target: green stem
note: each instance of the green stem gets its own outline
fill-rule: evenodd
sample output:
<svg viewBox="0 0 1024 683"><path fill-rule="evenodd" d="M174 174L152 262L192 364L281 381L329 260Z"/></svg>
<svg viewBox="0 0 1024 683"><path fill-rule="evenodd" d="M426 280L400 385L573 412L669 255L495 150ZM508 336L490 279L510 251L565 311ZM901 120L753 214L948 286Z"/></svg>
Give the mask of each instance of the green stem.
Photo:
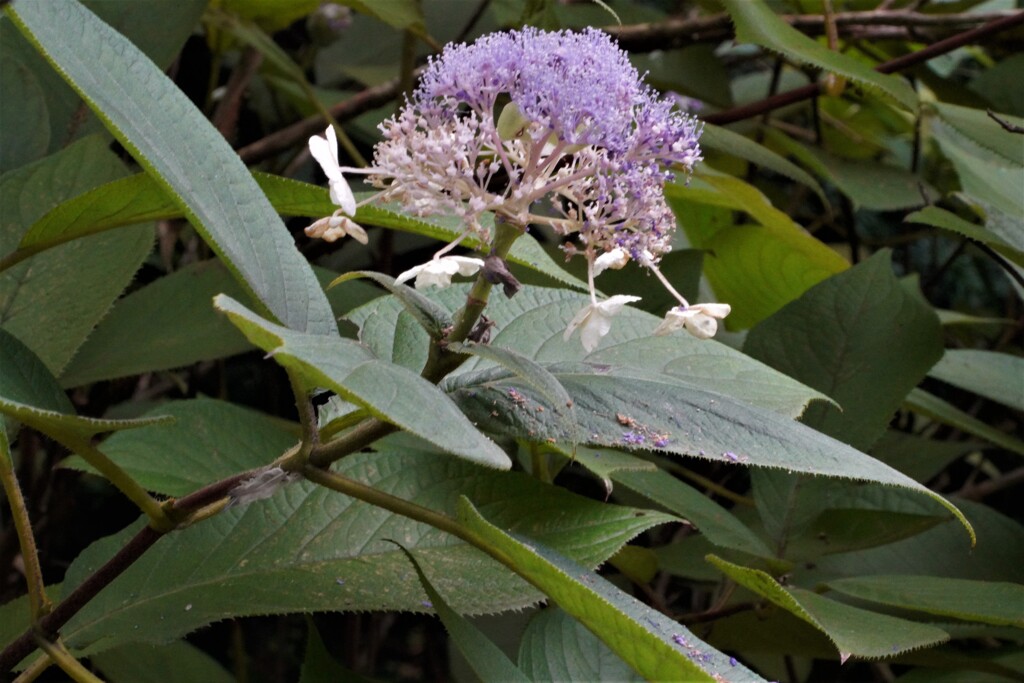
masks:
<svg viewBox="0 0 1024 683"><path fill-rule="evenodd" d="M32 621L34 623L51 611L52 605L46 593L36 545L27 508L14 471L12 459L4 425L0 420L0 479L9 504L22 555Z"/></svg>
<svg viewBox="0 0 1024 683"><path fill-rule="evenodd" d="M159 501L154 498L133 478L94 446L83 440L68 440L65 445L82 457L105 477L140 509L150 519L149 524L154 530L164 533L173 529L175 524Z"/></svg>
<svg viewBox="0 0 1024 683"><path fill-rule="evenodd" d="M40 636L36 641L44 651L70 678L78 683L104 683L101 679L91 673L76 659L72 656L62 644L51 642Z"/></svg>
<svg viewBox="0 0 1024 683"><path fill-rule="evenodd" d="M394 425L375 418L368 418L335 440L321 445L315 446L310 452L307 459L308 463L318 467L324 467L346 455L357 451L368 446L377 440L397 430ZM275 463L284 469L292 471L300 470L306 464L292 454Z"/></svg>
<svg viewBox="0 0 1024 683"><path fill-rule="evenodd" d="M31 683L35 680L53 664L53 660L49 657L44 655L36 658L33 662L24 669L18 677L14 679L13 683Z"/></svg>
<svg viewBox="0 0 1024 683"><path fill-rule="evenodd" d="M483 544L482 540L451 517L376 489L370 486L330 471L308 465L303 471L304 476L317 484L389 511L432 526L479 547Z"/></svg>
<svg viewBox="0 0 1024 683"><path fill-rule="evenodd" d="M313 407L309 394L295 370L288 370L287 373L295 399L298 414L301 426L301 436L299 445L294 454L289 456L289 460L305 464L312 450L319 442L319 436L316 413Z"/></svg>

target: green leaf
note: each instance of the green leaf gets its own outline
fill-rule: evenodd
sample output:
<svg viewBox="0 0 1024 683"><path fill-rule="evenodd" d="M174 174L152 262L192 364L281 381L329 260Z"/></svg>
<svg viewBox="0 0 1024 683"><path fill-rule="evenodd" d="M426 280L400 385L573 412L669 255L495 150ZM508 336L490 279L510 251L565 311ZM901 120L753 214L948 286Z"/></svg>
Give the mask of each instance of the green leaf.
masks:
<svg viewBox="0 0 1024 683"><path fill-rule="evenodd" d="M872 160L845 159L813 147L803 146L803 153L798 156L823 178L829 181L852 200L854 207L877 211L893 211L918 207L933 198L935 194L921 178L906 169Z"/></svg>
<svg viewBox="0 0 1024 683"><path fill-rule="evenodd" d="M111 182L74 197L56 207L37 220L24 236L19 247L22 256L33 254L59 244L92 234L143 221L181 218L184 214L161 185L147 174L138 175ZM331 214L337 207L330 202L328 190L319 186L260 172L251 175L279 214L317 218ZM425 218L405 215L397 205L372 206L366 205L359 208L354 219L361 223L379 226L448 241L455 239L463 231L459 219L440 217ZM532 236L523 236L514 243L509 256L509 261L537 271L557 281L584 290L588 289L586 283L570 275L554 261ZM469 236L465 241L470 246L485 248L479 241ZM360 194L360 200L372 195Z"/></svg>
<svg viewBox="0 0 1024 683"><path fill-rule="evenodd" d="M168 416L174 419L173 424L155 424L113 435L102 443L102 451L148 490L172 496L182 496L210 483L246 470L268 464L298 441L298 430L275 419L233 404L208 398L167 402L149 412L153 417ZM82 459L75 457L64 461L62 465L85 471L93 471Z"/></svg>
<svg viewBox="0 0 1024 683"><path fill-rule="evenodd" d="M1008 354L979 350L963 349L959 350L949 349L928 373L932 377L1019 410L1024 410L1024 358Z"/></svg>
<svg viewBox="0 0 1024 683"><path fill-rule="evenodd" d="M72 405L52 375L37 356L15 337L0 328L0 412L12 417L65 444L86 441L97 434L166 422L167 418L159 416L138 420L112 420L81 417L75 414Z"/></svg>
<svg viewBox="0 0 1024 683"><path fill-rule="evenodd" d="M639 682L644 680L598 638L562 610L552 607L537 612L530 621L522 637L518 656L520 668L526 672L532 680L540 682L571 681L606 681Z"/></svg>
<svg viewBox="0 0 1024 683"><path fill-rule="evenodd" d="M958 526L951 521L906 539L878 547L820 557L812 566L796 565L792 580L799 585L814 586L841 577L902 574L962 578L984 581L999 581L1020 582L1020 567L1024 565L1024 528L1017 522L984 505L960 499L957 503L976 530L978 541L974 548L969 548L958 538L963 536Z"/></svg>
<svg viewBox="0 0 1024 683"><path fill-rule="evenodd" d="M234 616L322 611L401 610L423 611L424 594L403 554L388 539L396 539L412 551L456 610L465 615L526 607L544 596L465 542L425 525L308 483L295 483L268 500L232 508L207 521L165 537L81 611L61 632L69 646L96 651L143 637L152 642L176 638L208 623ZM333 471L441 513L452 514L459 495L470 495L500 526L549 544L587 567L596 567L637 534L672 519L660 513L594 502L517 473L501 473L452 458L429 457L403 448L352 454L336 465ZM134 527L84 550L69 570L64 584L69 592L125 543ZM174 471L210 454L196 451L186 462L166 461L163 467ZM134 624L148 624L144 634Z"/></svg>
<svg viewBox="0 0 1024 683"><path fill-rule="evenodd" d="M850 266L841 256L805 232L785 214L778 210L754 187L730 176L706 174L696 177L690 187L672 185L666 186L666 198L695 246L707 251L704 261L705 271L718 299L729 303L734 308L726 322L730 329L743 329L757 323L826 278ZM745 225L701 226L689 220L690 201L745 211L762 225ZM785 263L786 267L779 269L777 263Z"/></svg>
<svg viewBox="0 0 1024 683"><path fill-rule="evenodd" d="M926 576L897 576L890 575L841 579L828 582L828 588L856 598L895 607L965 620L1024 628L1024 587L1016 583L974 581Z"/></svg>
<svg viewBox="0 0 1024 683"><path fill-rule="evenodd" d="M144 643L132 643L107 650L92 657L91 661L111 683L192 683L199 681L206 683L232 683L236 679L212 657L186 641L176 641L167 644L155 645Z"/></svg>
<svg viewBox="0 0 1024 683"><path fill-rule="evenodd" d="M812 399L828 400L825 396L725 345L711 340L698 340L684 333L663 337L650 335L661 319L633 308L626 308L616 318L612 329L592 354L586 354L577 339L563 340L562 335L568 322L578 310L590 302L587 296L563 290L526 286L513 300L494 296L487 306L487 316L496 323L490 346L512 349L518 354L542 364L564 361L586 360L598 364L629 368L642 375L685 380L791 417L799 416ZM398 302L386 297L351 312L349 319L361 328L361 339L381 357L389 357L394 353L397 320L402 308ZM465 301L467 288L454 286L448 289L430 292L429 296L447 308L454 308ZM469 360L457 373L491 366ZM421 345L427 342L423 334Z"/></svg>
<svg viewBox="0 0 1024 683"><path fill-rule="evenodd" d="M768 557L773 554L761 538L756 535L727 510L706 496L661 469L653 472L637 471L618 471L613 474L614 480L642 496L657 503L669 511L686 519L715 545L735 549L750 554Z"/></svg>
<svg viewBox="0 0 1024 683"><path fill-rule="evenodd" d="M409 286L397 283L395 279L387 275L369 271L352 271L339 276L330 283L331 287L353 280L361 278L369 279L379 284L390 292L416 320L433 339L438 339L443 335L445 328L452 325L452 318L450 312Z"/></svg>
<svg viewBox="0 0 1024 683"><path fill-rule="evenodd" d="M799 533L788 538L785 550L785 558L792 561L815 560L823 555L853 551L887 544L916 535L946 521L945 517L898 512L890 510L875 510L833 508L825 510Z"/></svg>
<svg viewBox="0 0 1024 683"><path fill-rule="evenodd" d="M929 206L905 216L904 222L918 223L937 227L954 232L987 245L991 247L1024 269L1024 252L1016 248L1001 237L984 226L974 224L947 210L934 206Z"/></svg>
<svg viewBox="0 0 1024 683"><path fill-rule="evenodd" d="M400 545L399 547L413 565L420 582L430 600L426 606L432 608L436 611L451 639L472 669L482 681L509 681L526 682L530 680L499 648L465 618L451 608L440 594L433 586L413 554Z"/></svg>
<svg viewBox="0 0 1024 683"><path fill-rule="evenodd" d="M1020 455L1024 456L1024 442L1017 438L981 421L948 403L923 390L915 389L907 396L904 405L915 412L947 425L955 427Z"/></svg>
<svg viewBox="0 0 1024 683"><path fill-rule="evenodd" d="M312 619L307 616L308 631L307 644L299 679L299 683L372 683L371 680L357 674L340 665L329 653Z"/></svg>
<svg viewBox="0 0 1024 683"><path fill-rule="evenodd" d="M55 374L59 374L128 283L153 247L153 230L151 226L139 227L64 246L0 272L0 326L29 344ZM123 165L107 148L107 143L98 136L90 136L49 157L4 175L0 180L0 261L12 252L27 227L48 209L106 179L118 177L124 173Z"/></svg>
<svg viewBox="0 0 1024 683"><path fill-rule="evenodd" d="M182 367L198 362L222 358L254 349L245 337L211 306L213 297L220 293L239 298L245 297L244 290L218 260L212 259L189 264L120 299L79 350L60 378L62 386L71 387L119 377ZM366 283L351 283L331 291L328 296L336 315L341 315L354 306L375 298L380 291ZM314 266L318 281L325 283L332 279L335 273Z"/></svg>
<svg viewBox="0 0 1024 683"><path fill-rule="evenodd" d="M801 419L814 428L862 450L868 448L879 438L905 397L942 355L941 327L932 309L918 293L909 291L893 276L890 252L882 250L855 267L820 284L750 331L744 345L744 352L834 399L843 410L824 403L811 406Z"/></svg>
<svg viewBox="0 0 1024 683"><path fill-rule="evenodd" d="M794 587L786 589L767 573L728 562L710 554L706 559L731 579L810 624L822 632L836 645L843 663L851 656L870 658L881 658L943 642L950 638L947 633L935 627L868 611L833 601L806 590Z"/></svg>
<svg viewBox="0 0 1024 683"><path fill-rule="evenodd" d="M772 12L763 0L720 0L730 15L736 27L737 40L760 45L798 63L808 64L844 77L872 91L884 93L911 111L916 111L918 104L917 97L912 88L900 77L881 74L854 58L832 50L801 33Z"/></svg>
<svg viewBox="0 0 1024 683"><path fill-rule="evenodd" d="M881 438L871 450L871 455L920 482L926 483L943 471L949 464L958 458L984 447L982 443L974 441L951 441L934 439L890 429Z"/></svg>
<svg viewBox="0 0 1024 683"><path fill-rule="evenodd" d="M46 146L42 148L32 147L37 152L29 157L19 157L19 163L12 166L0 166L0 173L59 151L76 140L102 130L97 121L81 108L81 100L20 33L6 16L0 16L0 59L12 58L20 71L28 72L38 88L4 77L0 79L0 103L10 106L11 110L0 113L0 120L4 121L5 143L1 156L19 149L26 152L25 144L31 141L32 133L41 122L47 126ZM192 32L206 5L206 0L148 0L144 3L89 0L85 3L105 22L130 39L163 69L168 67ZM24 122L28 127L15 126L16 122Z"/></svg>
<svg viewBox="0 0 1024 683"><path fill-rule="evenodd" d="M187 218L245 286L277 319L296 329L323 334L336 332L336 325L326 299L307 263L298 253L283 224L225 139L175 85L137 48L77 3L70 2L52 6L45 3L28 3L9 8L9 16L101 118L113 134L172 196Z"/></svg>
<svg viewBox="0 0 1024 683"><path fill-rule="evenodd" d="M623 592L603 578L541 544L536 537L519 540L483 517L464 495L458 502L459 520L507 559L507 566L539 588L563 610L581 622L636 671L649 680L713 680L713 674L728 675L731 680L761 680L754 673L739 666L731 666L727 657L705 645L682 626Z"/></svg>
<svg viewBox="0 0 1024 683"><path fill-rule="evenodd" d="M45 155L50 145L51 132L48 109L43 85L32 69L32 65L21 58L15 46L10 46L6 40L0 40L0 118L4 123L5 140L0 152L0 173L20 167Z"/></svg>
<svg viewBox="0 0 1024 683"><path fill-rule="evenodd" d="M744 136L725 128L705 123L700 140L701 147L705 149L729 154L743 159L802 184L813 190L824 205L829 204L820 185L813 177L800 167L766 147Z"/></svg>
<svg viewBox="0 0 1024 683"><path fill-rule="evenodd" d="M658 469L654 463L614 449L593 449L579 445L562 447L558 445L545 444L544 450L556 452L569 462L580 465L600 479L605 488L606 496L610 496L613 490L613 474L620 470L654 471Z"/></svg>
<svg viewBox="0 0 1024 683"><path fill-rule="evenodd" d="M944 123L972 142L987 154L987 160L995 164L1019 168L1024 166L1024 147L1019 136L1006 130L983 110L939 102L934 102L930 104ZM1024 119L1004 114L998 116L1012 125L1024 126Z"/></svg>
<svg viewBox="0 0 1024 683"><path fill-rule="evenodd" d="M308 388L329 387L346 400L361 405L378 417L418 436L453 454L474 462L503 469L512 466L508 456L495 444L481 434L437 387L406 368L380 360L365 347L351 340L290 330L260 318L229 297L220 294L214 301L217 308L225 313L250 341L271 354L276 362L302 374L308 382Z"/></svg>

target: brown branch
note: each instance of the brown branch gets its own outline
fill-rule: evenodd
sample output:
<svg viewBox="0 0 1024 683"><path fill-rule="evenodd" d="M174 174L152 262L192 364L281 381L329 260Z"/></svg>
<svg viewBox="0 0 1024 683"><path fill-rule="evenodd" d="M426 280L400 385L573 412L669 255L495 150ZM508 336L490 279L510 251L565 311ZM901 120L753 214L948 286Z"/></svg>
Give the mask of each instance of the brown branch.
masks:
<svg viewBox="0 0 1024 683"><path fill-rule="evenodd" d="M112 557L56 605L53 610L38 622L38 633L48 640L53 641L62 627L104 588L110 584L158 541L164 534L146 525ZM226 496L229 491L241 481L252 475L252 471L234 475L204 487L174 502L172 506L175 511L185 513L199 509ZM0 680L36 648L36 631L30 628L15 640L8 644L0 654Z"/></svg>
<svg viewBox="0 0 1024 683"><path fill-rule="evenodd" d="M897 12L847 12L834 15L840 36L879 39L883 38L910 39L909 29L951 30L1009 16L1011 12L933 15L896 11ZM732 39L733 29L727 14L687 19L670 19L656 23L606 27L602 29L619 40L620 47L634 51L651 51L701 42L712 42ZM246 164L253 164L286 150L323 129L325 123L323 117L314 115L271 134L240 149L238 154ZM343 122L389 102L401 94L401 84L397 78L368 88L328 109L338 122ZM809 34L818 34L824 31L824 19L819 15L782 15L783 19ZM864 26L872 27L873 34L864 35Z"/></svg>
<svg viewBox="0 0 1024 683"><path fill-rule="evenodd" d="M890 74L923 63L931 59L999 32L1024 24L1024 10L1015 12L987 23L980 27L956 35L933 44L921 50L901 56L879 65L874 69L881 73ZM703 116L704 121L717 125L721 125L751 118L782 107L814 97L822 92L822 84L812 83L805 86L762 100L731 109Z"/></svg>
<svg viewBox="0 0 1024 683"><path fill-rule="evenodd" d="M991 110L986 110L988 116L1000 125L1005 131L1016 134L1024 134L1024 127L1013 124L1003 119Z"/></svg>
<svg viewBox="0 0 1024 683"><path fill-rule="evenodd" d="M238 150L239 155L246 164L259 162L291 147L323 129L326 120L321 116L313 115L282 129ZM397 97L401 88L400 80L396 78L364 90L350 98L327 109L338 122L345 121L385 104Z"/></svg>
<svg viewBox="0 0 1024 683"><path fill-rule="evenodd" d="M880 35L868 34L875 38L882 36L897 39L905 39L918 35L923 30L929 32L929 37L935 39L938 33L946 33L993 21L1014 14L1013 10L984 13L926 14L902 10L894 11L875 10L859 12L841 12L832 15L840 36L865 38L865 26L880 30ZM644 52L677 48L696 43L726 40L734 36L731 21L727 14L720 14L709 17L672 18L657 22L624 26L610 26L602 29L617 39L620 46L627 50ZM780 18L799 30L810 35L822 35L825 31L825 19L821 14L809 15L780 15Z"/></svg>

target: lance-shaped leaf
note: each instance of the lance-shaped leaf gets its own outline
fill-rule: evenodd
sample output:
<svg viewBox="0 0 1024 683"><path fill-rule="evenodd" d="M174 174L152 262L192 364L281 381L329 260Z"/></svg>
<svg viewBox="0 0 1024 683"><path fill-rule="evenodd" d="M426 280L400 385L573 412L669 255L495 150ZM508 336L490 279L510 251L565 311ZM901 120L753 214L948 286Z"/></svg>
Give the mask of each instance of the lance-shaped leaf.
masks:
<svg viewBox="0 0 1024 683"><path fill-rule="evenodd" d="M366 347L354 341L333 336L309 334L288 329L259 317L229 297L220 294L214 301L216 307L225 313L252 343L271 353L275 361L302 374L310 387L328 387L349 401L364 407L378 417L414 434L459 457L492 467L507 469L512 465L510 459L495 443L484 437L447 396L434 385L407 369L379 359Z"/></svg>
<svg viewBox="0 0 1024 683"><path fill-rule="evenodd" d="M0 411L30 426L64 444L84 442L97 434L167 422L172 418L158 416L135 420L114 420L89 418L76 415L70 402L55 379L38 357L15 337L0 328Z"/></svg>
<svg viewBox="0 0 1024 683"><path fill-rule="evenodd" d="M434 528L307 482L286 486L271 499L231 509L210 520L164 538L81 611L61 632L70 647L101 650L126 641L167 641L215 621L236 616L348 610L425 610L423 593L407 560L389 538L411 549L455 610L463 614L479 614L524 607L540 600L544 595L467 543ZM660 513L600 503L539 482L520 473L498 472L452 458L431 458L403 449L352 454L333 467L335 472L441 513L453 515L459 495L468 495L500 526L550 545L590 569L597 566L639 533L673 518ZM92 545L75 560L65 579L65 595L119 549L136 529L132 528ZM168 470L186 465L167 461Z"/></svg>
<svg viewBox="0 0 1024 683"><path fill-rule="evenodd" d="M55 374L59 374L127 285L152 249L153 226L141 226L63 246L38 256L29 262L20 263L15 247L29 225L50 207L107 179L119 177L125 173L123 163L109 150L106 135L92 135L32 164L5 174L0 179L0 325L27 343Z"/></svg>
<svg viewBox="0 0 1024 683"><path fill-rule="evenodd" d="M527 286L512 299L493 297L487 306L487 315L495 324L490 346L512 349L518 354L542 364L563 361L591 361L598 365L611 365L632 368L644 374L669 379L680 378L792 417L799 416L812 399L828 400L826 396L721 343L696 339L684 333L667 336L651 336L661 319L641 311L626 307L615 319L615 324L593 353L587 354L576 339L565 342L563 336L566 326L578 310L589 303L588 296L565 290ZM395 348L401 305L388 296L350 312L348 318L362 329L361 340L382 357L389 357ZM462 305L468 290L460 285L430 292L426 295L450 309ZM457 371L456 376L491 365L471 359ZM426 335L422 333L420 342L427 344Z"/></svg>
<svg viewBox="0 0 1024 683"><path fill-rule="evenodd" d="M400 548L413 565L421 584L429 597L429 606L436 611L454 644L463 655L473 670L482 681L507 681L521 683L529 683L530 679L491 641L465 618L450 607L441 595L433 586L413 554L406 549Z"/></svg>
<svg viewBox="0 0 1024 683"><path fill-rule="evenodd" d="M198 648L185 641L176 641L166 644L156 645L133 643L108 650L91 658L92 662L111 683L192 683L199 681L206 683L231 683L236 680L215 659Z"/></svg>
<svg viewBox="0 0 1024 683"><path fill-rule="evenodd" d="M847 78L873 91L884 93L912 111L918 108L917 98L912 88L898 76L880 74L865 64L851 57L829 49L824 45L801 33L777 16L763 0L720 0L730 15L736 27L737 40L757 44L797 62L811 65Z"/></svg>
<svg viewBox="0 0 1024 683"><path fill-rule="evenodd" d="M1001 403L1015 409L1024 411L1024 358L1010 354L970 349L947 349L942 358L928 371L930 376Z"/></svg>
<svg viewBox="0 0 1024 683"><path fill-rule="evenodd" d="M881 658L943 642L949 639L949 634L936 627L872 612L837 602L800 588L785 588L766 572L730 563L714 555L709 555L706 559L734 581L807 622L825 634L837 647L842 663L852 656L871 658Z"/></svg>
<svg viewBox="0 0 1024 683"><path fill-rule="evenodd" d="M230 145L168 77L129 41L75 1L55 3L20 3L7 9L14 22L104 122L108 129L160 184L225 263L262 305L290 328L324 334L337 331L330 307L308 264L298 253L285 227Z"/></svg>
<svg viewBox="0 0 1024 683"><path fill-rule="evenodd" d="M828 583L829 588L853 597L900 608L983 623L1024 628L1024 585L1006 582L990 582L926 576L902 576L885 575L840 579Z"/></svg>
<svg viewBox="0 0 1024 683"><path fill-rule="evenodd" d="M976 418L931 394L919 389L913 389L907 397L903 405L914 411L937 421L960 429L1020 455L1024 455L1024 441L1002 431Z"/></svg>
<svg viewBox="0 0 1024 683"><path fill-rule="evenodd" d="M566 612L580 621L622 659L648 680L676 680L713 681L715 675L728 676L730 681L757 681L763 679L706 645L679 624L628 595L603 578L540 543L536 538L510 535L488 520L464 496L459 499L458 511L460 521L503 558L505 564L546 594Z"/></svg>
<svg viewBox="0 0 1024 683"><path fill-rule="evenodd" d="M530 621L522 637L519 652L519 666L536 681L606 681L639 682L645 680L617 656L598 638L562 610L551 607L538 612Z"/></svg>

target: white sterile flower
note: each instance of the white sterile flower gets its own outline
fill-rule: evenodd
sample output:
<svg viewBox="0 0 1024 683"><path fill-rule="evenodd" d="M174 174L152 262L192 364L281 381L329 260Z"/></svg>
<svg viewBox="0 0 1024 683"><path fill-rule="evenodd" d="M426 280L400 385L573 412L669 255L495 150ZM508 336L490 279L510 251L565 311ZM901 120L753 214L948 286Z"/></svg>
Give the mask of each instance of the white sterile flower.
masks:
<svg viewBox="0 0 1024 683"><path fill-rule="evenodd" d="M622 268L629 262L629 256L627 252L621 248L615 248L600 255L594 260L593 273L595 277L599 275L608 268L617 270Z"/></svg>
<svg viewBox="0 0 1024 683"><path fill-rule="evenodd" d="M444 288L450 286L452 277L456 274L467 276L474 274L484 266L484 260L476 258L459 256L445 256L414 267L400 274L395 283L403 283L415 277L415 284L418 289L433 286Z"/></svg>
<svg viewBox="0 0 1024 683"><path fill-rule="evenodd" d="M305 228L305 232L309 237L320 238L327 242L333 242L347 235L364 245L368 244L368 236L364 229L348 217L340 215L340 210L331 216L322 218Z"/></svg>
<svg viewBox="0 0 1024 683"><path fill-rule="evenodd" d="M626 304L639 301L640 297L625 295L615 295L603 301L590 304L579 311L570 322L563 336L566 342L579 327L581 341L584 348L588 353L596 348L601 338L609 332L611 325L611 318L619 313Z"/></svg>
<svg viewBox="0 0 1024 683"><path fill-rule="evenodd" d="M343 171L350 170L346 167L340 166L338 155L337 138L333 126L329 125L325 131L326 139L318 136L309 137L309 148L312 155L320 165L328 179L331 201L336 205L341 207L345 214L351 216L356 213L356 201L353 193L343 175Z"/></svg>
<svg viewBox="0 0 1024 683"><path fill-rule="evenodd" d="M710 303L675 307L667 312L665 318L654 332L655 335L666 335L677 329L684 328L695 337L705 339L713 337L718 329L718 320L723 319L731 312L730 304Z"/></svg>

